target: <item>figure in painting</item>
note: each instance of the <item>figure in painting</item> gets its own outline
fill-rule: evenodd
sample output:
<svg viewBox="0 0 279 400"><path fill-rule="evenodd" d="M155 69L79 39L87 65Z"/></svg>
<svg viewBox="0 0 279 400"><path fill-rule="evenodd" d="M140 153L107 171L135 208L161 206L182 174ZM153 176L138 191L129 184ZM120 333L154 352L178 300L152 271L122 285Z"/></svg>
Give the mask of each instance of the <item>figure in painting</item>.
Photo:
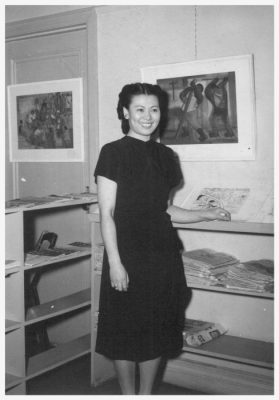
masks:
<svg viewBox="0 0 279 400"><path fill-rule="evenodd" d="M194 138L190 141L197 142L204 142L208 137L208 109L207 100L203 94L204 86L200 83L196 83L195 79L191 81L190 85L183 89L179 96L182 102L182 113L178 128L176 132L176 140L179 136L183 136L186 134L190 135Z"/></svg>
<svg viewBox="0 0 279 400"><path fill-rule="evenodd" d="M223 79L215 78L206 86L205 91L205 95L212 105L213 108L209 119L211 126L211 131L210 136L215 137L233 137L234 133L230 125L228 111L228 97L226 87L228 80L227 76Z"/></svg>

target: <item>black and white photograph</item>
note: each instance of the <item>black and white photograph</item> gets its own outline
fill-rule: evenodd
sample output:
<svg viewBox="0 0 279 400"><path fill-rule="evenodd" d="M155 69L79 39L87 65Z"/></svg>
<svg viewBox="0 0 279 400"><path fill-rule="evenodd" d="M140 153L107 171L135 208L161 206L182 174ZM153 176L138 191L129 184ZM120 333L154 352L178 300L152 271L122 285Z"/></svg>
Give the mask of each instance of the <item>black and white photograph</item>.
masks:
<svg viewBox="0 0 279 400"><path fill-rule="evenodd" d="M200 2L99 2L95 0L23 4L7 0L1 5L4 39L3 70L5 74L3 112L2 153L3 169L3 253L5 260L2 309L3 341L2 395L9 396L131 396L240 397L277 399L278 339L276 292L278 255L275 243L278 187L276 174L278 105L276 85L279 5L277 1Z"/></svg>

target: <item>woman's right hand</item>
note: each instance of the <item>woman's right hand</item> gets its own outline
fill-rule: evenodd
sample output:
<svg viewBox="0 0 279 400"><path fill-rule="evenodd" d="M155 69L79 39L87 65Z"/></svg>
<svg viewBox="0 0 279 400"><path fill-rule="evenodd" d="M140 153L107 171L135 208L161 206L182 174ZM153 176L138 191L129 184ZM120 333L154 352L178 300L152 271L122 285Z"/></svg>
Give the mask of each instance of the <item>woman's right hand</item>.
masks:
<svg viewBox="0 0 279 400"><path fill-rule="evenodd" d="M110 274L111 286L116 289L114 290L123 291L127 291L128 289L129 280L127 272L124 267L120 262L115 263L111 261L110 266Z"/></svg>

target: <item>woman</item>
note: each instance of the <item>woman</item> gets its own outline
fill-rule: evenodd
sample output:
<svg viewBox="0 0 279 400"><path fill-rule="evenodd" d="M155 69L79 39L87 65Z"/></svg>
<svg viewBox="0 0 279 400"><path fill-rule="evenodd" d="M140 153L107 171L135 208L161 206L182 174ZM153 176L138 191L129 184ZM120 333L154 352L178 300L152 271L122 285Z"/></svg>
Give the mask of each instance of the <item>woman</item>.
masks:
<svg viewBox="0 0 279 400"><path fill-rule="evenodd" d="M139 365L140 379L139 394L150 394L160 359L181 351L186 293L186 285L183 266L179 251L179 244L171 222L189 223L219 219L230 220L228 211L219 208L194 211L187 210L168 204L169 192L180 183L182 176L172 150L162 144L152 140L151 136L159 126L165 95L159 86L142 83L137 83L124 86L119 96L117 111L122 124L123 138L107 144L102 148L95 172L97 182L102 234L106 250L104 255L96 351L114 360L116 371L123 394L135 394L135 365Z"/></svg>

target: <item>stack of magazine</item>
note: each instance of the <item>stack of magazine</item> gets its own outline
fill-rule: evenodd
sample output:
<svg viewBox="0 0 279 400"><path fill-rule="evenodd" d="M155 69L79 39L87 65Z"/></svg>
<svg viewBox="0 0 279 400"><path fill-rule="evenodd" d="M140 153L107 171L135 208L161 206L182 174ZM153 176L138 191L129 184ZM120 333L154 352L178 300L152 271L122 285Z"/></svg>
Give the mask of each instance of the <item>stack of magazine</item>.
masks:
<svg viewBox="0 0 279 400"><path fill-rule="evenodd" d="M221 284L220 277L223 274L228 271L230 267L239 264L239 260L233 256L229 254L221 252L216 251L211 249L203 248L204 249L199 249L182 253L182 258L184 266L185 274L189 285L216 285Z"/></svg>
<svg viewBox="0 0 279 400"><path fill-rule="evenodd" d="M266 259L262 259L260 260L254 260L237 264L238 265L233 266L225 273L220 278L220 280L225 287L232 289L242 289L246 291L257 292L264 293L262 292L267 292L274 293L274 261Z"/></svg>
<svg viewBox="0 0 279 400"><path fill-rule="evenodd" d="M183 334L183 348L185 349L189 346L197 347L212 340L216 339L227 332L227 330L221 324L191 319L186 319L185 322Z"/></svg>
<svg viewBox="0 0 279 400"><path fill-rule="evenodd" d="M52 248L35 250L29 252L25 254L25 266L32 266L41 264L45 262L48 262L52 260L56 260L80 251L79 249L69 248L56 247Z"/></svg>

